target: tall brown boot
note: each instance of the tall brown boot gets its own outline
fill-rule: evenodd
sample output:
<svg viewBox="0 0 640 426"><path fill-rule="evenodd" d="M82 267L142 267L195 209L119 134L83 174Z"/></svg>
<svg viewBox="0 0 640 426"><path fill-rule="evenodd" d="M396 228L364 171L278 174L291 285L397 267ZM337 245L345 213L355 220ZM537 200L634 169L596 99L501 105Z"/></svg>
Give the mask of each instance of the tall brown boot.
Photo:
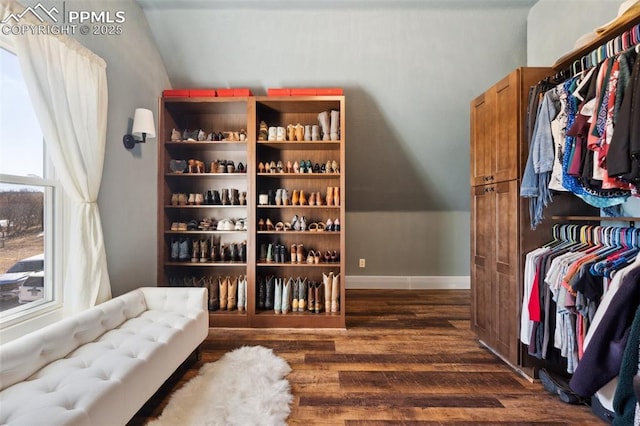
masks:
<svg viewBox="0 0 640 426"><path fill-rule="evenodd" d="M319 313L323 311L324 305L323 301L324 289L324 283L318 282L314 287L314 302L315 300L314 311L315 313Z"/></svg>
<svg viewBox="0 0 640 426"><path fill-rule="evenodd" d="M335 188L331 187L327 187L326 201L326 205L328 206L332 206L333 204L334 199L333 190Z"/></svg>
<svg viewBox="0 0 640 426"><path fill-rule="evenodd" d="M220 310L225 310L227 309L228 287L228 280L220 277L218 277L219 294L220 306Z"/></svg>
<svg viewBox="0 0 640 426"><path fill-rule="evenodd" d="M307 308L308 310L313 312L315 309L315 282L311 281L308 286L307 299Z"/></svg>
<svg viewBox="0 0 640 426"><path fill-rule="evenodd" d="M331 294L331 312L334 313L338 312L340 308L339 306L340 292L340 288L339 279L340 273L333 275Z"/></svg>
<svg viewBox="0 0 640 426"><path fill-rule="evenodd" d="M227 275L226 280L228 284L228 294L227 309L230 311L236 309L237 305L238 280L237 276L232 279Z"/></svg>
<svg viewBox="0 0 640 426"><path fill-rule="evenodd" d="M209 305L208 307L210 311L215 311L219 309L219 288L218 281L214 277L210 277L208 282L209 284Z"/></svg>
<svg viewBox="0 0 640 426"><path fill-rule="evenodd" d="M328 275L323 273L324 298L324 304L325 312L330 312L331 292L332 285L333 279L333 272L330 272Z"/></svg>

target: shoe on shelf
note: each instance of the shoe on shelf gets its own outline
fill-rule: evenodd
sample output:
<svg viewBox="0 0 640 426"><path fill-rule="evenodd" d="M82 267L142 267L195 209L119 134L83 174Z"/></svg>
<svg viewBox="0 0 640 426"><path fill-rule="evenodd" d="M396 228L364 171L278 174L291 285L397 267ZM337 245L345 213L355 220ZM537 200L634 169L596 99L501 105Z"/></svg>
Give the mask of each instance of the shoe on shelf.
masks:
<svg viewBox="0 0 640 426"><path fill-rule="evenodd" d="M267 141L268 139L268 129L267 125L264 121L260 121L259 126L258 141Z"/></svg>
<svg viewBox="0 0 640 426"><path fill-rule="evenodd" d="M172 240L170 244L171 252L170 257L172 261L177 261L179 260L180 250L180 242L177 240Z"/></svg>
<svg viewBox="0 0 640 426"><path fill-rule="evenodd" d="M296 133L295 131L296 141L303 141L304 139L304 126L299 123L297 123L295 127Z"/></svg>
<svg viewBox="0 0 640 426"><path fill-rule="evenodd" d="M295 126L292 124L288 124L287 127L287 140L290 141L294 141L295 139Z"/></svg>
<svg viewBox="0 0 640 426"><path fill-rule="evenodd" d="M268 141L276 141L276 135L277 131L276 127L269 127L268 130Z"/></svg>
<svg viewBox="0 0 640 426"><path fill-rule="evenodd" d="M315 309L315 294L314 290L315 284L312 280L308 285L307 298L307 310L312 311L316 310Z"/></svg>
<svg viewBox="0 0 640 426"><path fill-rule="evenodd" d="M333 187L327 187L326 201L326 205L328 206L332 206L333 204L334 199L333 192Z"/></svg>

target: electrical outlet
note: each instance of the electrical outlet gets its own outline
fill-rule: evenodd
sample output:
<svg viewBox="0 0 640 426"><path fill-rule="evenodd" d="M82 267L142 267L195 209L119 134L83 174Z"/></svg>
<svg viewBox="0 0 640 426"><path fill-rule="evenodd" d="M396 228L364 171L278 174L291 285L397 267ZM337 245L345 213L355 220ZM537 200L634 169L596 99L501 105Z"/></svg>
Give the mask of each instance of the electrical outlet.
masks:
<svg viewBox="0 0 640 426"><path fill-rule="evenodd" d="M366 264L366 262L364 258L360 258L359 261L359 267L361 268L365 268Z"/></svg>

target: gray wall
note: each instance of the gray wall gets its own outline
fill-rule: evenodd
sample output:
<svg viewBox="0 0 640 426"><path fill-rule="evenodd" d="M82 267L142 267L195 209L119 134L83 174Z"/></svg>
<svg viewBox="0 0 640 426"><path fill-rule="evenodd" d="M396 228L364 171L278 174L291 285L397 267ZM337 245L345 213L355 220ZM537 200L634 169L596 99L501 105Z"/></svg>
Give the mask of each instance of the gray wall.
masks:
<svg viewBox="0 0 640 426"><path fill-rule="evenodd" d="M528 17L527 40L527 66L550 66L559 58L570 51L574 50L576 41L581 36L588 33L592 33L594 29L608 22L616 16L621 0L539 0L531 9Z"/></svg>
<svg viewBox="0 0 640 426"><path fill-rule="evenodd" d="M105 240L107 259L113 294L118 295L138 287L156 285L156 273L157 253L156 247L157 139L151 139L143 146L137 145L133 151L127 151L122 144L122 135L130 132L135 108L140 107L151 109L157 122L158 97L170 84L164 65L153 40L145 17L139 5L133 0L66 0L64 7L68 10L116 11L123 10L126 17L122 34L106 36L76 35L76 39L105 60L109 91L109 99L106 150L103 177L98 201L100 208ZM62 10L62 1L48 3L55 4Z"/></svg>
<svg viewBox="0 0 640 426"><path fill-rule="evenodd" d="M469 274L469 101L513 69L526 63L526 18L533 0L517 1L349 1L181 1L179 9L171 9L165 1L140 0L174 87L251 87L259 95L268 87L343 86L347 99L347 275L464 276ZM358 269L358 258L367 258L367 268Z"/></svg>

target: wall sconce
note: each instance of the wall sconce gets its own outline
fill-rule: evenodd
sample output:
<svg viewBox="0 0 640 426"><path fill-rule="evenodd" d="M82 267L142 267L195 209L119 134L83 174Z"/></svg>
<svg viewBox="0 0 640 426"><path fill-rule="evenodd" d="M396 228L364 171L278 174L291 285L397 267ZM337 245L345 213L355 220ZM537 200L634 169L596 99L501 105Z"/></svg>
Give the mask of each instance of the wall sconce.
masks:
<svg viewBox="0 0 640 426"><path fill-rule="evenodd" d="M135 110L132 130L132 134L126 134L123 138L123 143L126 149L129 150L133 149L137 143L145 143L147 137L154 138L156 137L154 120L152 111L148 109L136 108ZM134 138L136 137L141 137L141 140Z"/></svg>

